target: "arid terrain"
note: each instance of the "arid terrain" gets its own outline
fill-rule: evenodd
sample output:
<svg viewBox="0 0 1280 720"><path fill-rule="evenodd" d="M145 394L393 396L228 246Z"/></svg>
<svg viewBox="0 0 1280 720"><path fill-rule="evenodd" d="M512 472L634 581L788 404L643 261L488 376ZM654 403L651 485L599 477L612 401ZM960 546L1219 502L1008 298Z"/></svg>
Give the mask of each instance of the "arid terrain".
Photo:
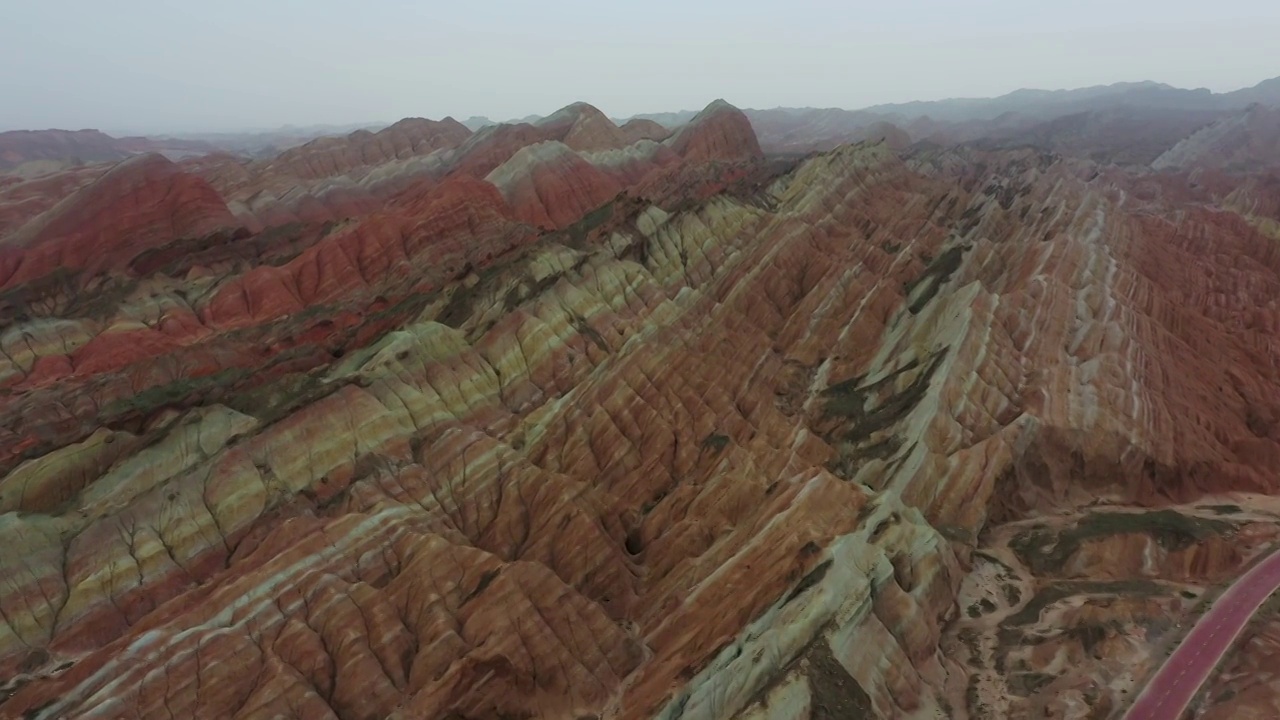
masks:
<svg viewBox="0 0 1280 720"><path fill-rule="evenodd" d="M845 111L745 111L718 99L695 115L614 120L584 102L527 123L412 119L249 156L232 148L71 133L0 134L0 547L0 718L341 718L773 720L876 718L1117 718L1208 603L1280 537L1280 87L1273 80L1241 95L1176 95L1152 83L1090 93ZM1280 715L1280 608L1262 610L1192 706L1197 718L1268 718Z"/></svg>

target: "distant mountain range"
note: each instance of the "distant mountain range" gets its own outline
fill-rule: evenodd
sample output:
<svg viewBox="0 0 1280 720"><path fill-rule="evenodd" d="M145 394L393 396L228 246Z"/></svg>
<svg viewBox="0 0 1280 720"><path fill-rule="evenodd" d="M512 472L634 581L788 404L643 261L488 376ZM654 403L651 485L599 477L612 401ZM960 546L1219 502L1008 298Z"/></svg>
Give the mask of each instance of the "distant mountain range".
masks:
<svg viewBox="0 0 1280 720"><path fill-rule="evenodd" d="M1207 89L1183 89L1151 81L1122 83L1069 90L1022 89L994 98L961 98L878 105L856 110L833 108L774 108L769 110L745 109L748 115L774 111L807 114L819 111L857 116L867 122L878 120L907 121L926 117L939 122L960 122L994 119L1008 113L1030 116L1047 117L1136 106L1181 110L1226 111L1241 109L1255 103L1280 107L1280 76L1248 88L1226 93L1214 93ZM683 110L672 112L643 113L631 117L653 120L670 128L687 122L697 111Z"/></svg>
<svg viewBox="0 0 1280 720"><path fill-rule="evenodd" d="M121 160L140 153L155 152L177 158L208 153L218 149L215 145L196 140L185 139L132 137L116 138L94 129L73 131L53 130L0 132L0 172L14 172L25 175L38 175L66 167L98 162Z"/></svg>
<svg viewBox="0 0 1280 720"><path fill-rule="evenodd" d="M70 166L96 162L121 160L141 153L156 152L175 160L220 150L254 158L268 157L318 138L345 135L358 130L375 131L387 127L393 123L359 123L346 125L283 126L273 129L215 133L178 133L142 136L113 136L96 129L72 130L50 129L0 132L0 172L16 172L20 174L37 175Z"/></svg>
<svg viewBox="0 0 1280 720"><path fill-rule="evenodd" d="M1194 133L1214 123L1232 123L1235 116L1253 106L1280 107L1280 76L1234 92L1214 93L1206 89L1183 89L1156 82L1132 82L1069 90L1019 90L994 98L962 98L880 105L858 110L786 107L744 110L765 153L784 154L828 150L845 143L882 140L898 150L920 142L937 144L974 143L991 148L1030 146L1107 163L1148 165ZM0 172L35 175L88 162L122 159L141 152L158 152L175 159L221 150L249 158L268 158L313 140L387 127L379 122L344 125L284 126L276 129L228 133L202 133L117 139L96 131L19 131L0 134ZM689 122L696 114L693 110L640 114L611 120L619 126L635 121L652 122L671 130ZM472 132L494 125L537 125L554 121L554 116L531 115L499 123L480 115L459 122ZM1232 165L1248 162L1246 158L1231 156ZM1190 156L1186 145L1174 158Z"/></svg>
<svg viewBox="0 0 1280 720"><path fill-rule="evenodd" d="M320 137L345 135L359 130L376 131L390 126L394 122L366 122L337 125L321 124L303 126L287 125L272 129L255 129L238 132L184 133L159 136L165 138L206 143L227 151L255 157L265 157Z"/></svg>
<svg viewBox="0 0 1280 720"><path fill-rule="evenodd" d="M1253 103L1280 104L1280 76L1249 88L1227 93L1213 93L1205 88L1190 90L1153 82L1122 83L1071 90L1054 91L1023 89L995 98L946 100L883 105L867 108L864 112L906 118L929 117L935 120L959 122L994 118L1007 113L1046 117L1067 114L1074 112L1106 110L1129 106L1155 107L1174 110L1205 110L1224 111L1244 108Z"/></svg>
<svg viewBox="0 0 1280 720"><path fill-rule="evenodd" d="M469 129L455 119L404 118L380 130L328 135L259 159L171 141L58 130L0 134L0 203L0 684L0 718L134 717L723 718L1057 717L1126 707L1168 646L1168 628L1275 542L1278 528L1266 522L1280 492L1280 112L1258 101L1266 92L1209 96L1144 85L879 112L817 109L740 110L718 99L678 129L640 118L618 125L591 104L575 102L535 121ZM1228 706L1267 681L1280 641L1272 616L1204 696L1212 717L1272 717L1280 692ZM315 129L288 128L250 141L288 142Z"/></svg>
<svg viewBox="0 0 1280 720"><path fill-rule="evenodd" d="M1196 130L1256 104L1280 107L1280 76L1248 88L1226 93L1214 93L1206 89L1183 89L1151 81L1121 83L1070 90L1021 89L995 98L962 98L879 105L857 110L835 108L789 107L744 110L766 151L774 153L802 152L830 149L842 143L882 139L899 148L920 140L941 143L978 142L997 147L1028 145L1120 164L1148 164ZM619 125L631 120L651 120L671 130L690 121L698 111L685 110L639 114L612 120ZM473 116L462 123L473 130L498 123L486 117ZM505 123L536 123L542 118L534 115Z"/></svg>

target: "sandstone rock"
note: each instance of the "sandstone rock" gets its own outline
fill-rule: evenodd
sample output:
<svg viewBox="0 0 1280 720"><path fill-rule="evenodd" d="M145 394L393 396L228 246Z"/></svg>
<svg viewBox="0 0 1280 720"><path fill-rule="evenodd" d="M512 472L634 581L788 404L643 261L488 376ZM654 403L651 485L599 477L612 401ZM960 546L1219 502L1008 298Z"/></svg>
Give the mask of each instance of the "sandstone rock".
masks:
<svg viewBox="0 0 1280 720"><path fill-rule="evenodd" d="M568 226L621 192L622 186L611 177L601 172L566 145L554 140L525 147L486 177L487 181L498 187L519 218L535 226L556 230Z"/></svg>
<svg viewBox="0 0 1280 720"><path fill-rule="evenodd" d="M6 717L157 716L748 718L1014 716L1120 705L1119 690L1152 661L1160 618L1183 617L1208 584L1224 580L1276 538L1263 509L1209 510L1273 490L1280 443L1280 379L1276 375L1280 252L1262 222L1274 216L1264 176L1142 176L1029 150L918 149L904 160L884 141L843 147L802 160L763 159L744 115L718 102L666 141L636 140L581 105L539 123L487 127L451 148L372 143L369 155L308 149L298 171L339 174L310 182L221 156L158 173L178 186L222 192L263 227L193 238L145 221L136 227L92 283L24 283L0 330L0 544L0 713ZM96 183L72 196L79 208L105 192Z"/></svg>
<svg viewBox="0 0 1280 720"><path fill-rule="evenodd" d="M651 140L660 142L670 136L670 131L655 121L639 118L635 118L623 124L620 128L629 143L635 143L641 140Z"/></svg>
<svg viewBox="0 0 1280 720"><path fill-rule="evenodd" d="M599 110L586 103L574 103L538 121L537 126L556 132L560 141L575 151L594 151L620 148L644 138L632 136L617 126Z"/></svg>
<svg viewBox="0 0 1280 720"><path fill-rule="evenodd" d="M359 167L379 165L392 160L427 154L436 150L455 147L465 141L472 132L450 117L438 122L419 118L406 118L376 133L361 130L344 137L322 138L285 151L261 168L262 173L279 173L307 180L340 175Z"/></svg>
<svg viewBox="0 0 1280 720"><path fill-rule="evenodd" d="M405 195L400 201L340 232L327 237L282 267L261 266L221 286L199 313L205 323L232 327L249 322L275 318L360 293L374 293L398 281L409 281L414 288L433 289L467 265L481 265L521 242L518 238L528 233L515 225L505 202L492 185L463 177ZM433 266L425 271L416 267L421 253L430 251Z"/></svg>
<svg viewBox="0 0 1280 720"><path fill-rule="evenodd" d="M60 201L96 179L109 169L106 164L98 164L52 173L30 180L13 177L9 183L0 182L0 241L20 228L27 222L53 207Z"/></svg>
<svg viewBox="0 0 1280 720"><path fill-rule="evenodd" d="M234 226L234 220L215 190L199 178L183 173L175 164L157 155L146 155L124 162L16 231L0 247L0 289L45 277L59 268L89 274L122 268L145 249L179 238L205 235L220 227Z"/></svg>
<svg viewBox="0 0 1280 720"><path fill-rule="evenodd" d="M721 99L710 104L692 120L679 128L663 142L683 157L696 162L719 161L734 161L762 156L761 150L748 118L741 111Z"/></svg>
<svg viewBox="0 0 1280 720"><path fill-rule="evenodd" d="M497 125L484 128L476 133L452 153L448 163L448 172L482 178L504 163L523 148L537 143L562 138L568 128L562 126L538 127L524 123L513 125Z"/></svg>
<svg viewBox="0 0 1280 720"><path fill-rule="evenodd" d="M663 144L650 140L641 140L625 148L583 154L584 158L598 169L616 178L624 187L631 188L641 185L649 175L666 168L681 165L679 156Z"/></svg>

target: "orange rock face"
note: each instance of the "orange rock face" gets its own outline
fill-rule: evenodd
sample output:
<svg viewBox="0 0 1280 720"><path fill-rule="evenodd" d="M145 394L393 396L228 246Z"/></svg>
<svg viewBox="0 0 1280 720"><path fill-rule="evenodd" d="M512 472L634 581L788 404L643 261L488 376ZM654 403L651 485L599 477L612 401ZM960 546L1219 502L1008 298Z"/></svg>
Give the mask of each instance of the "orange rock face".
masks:
<svg viewBox="0 0 1280 720"><path fill-rule="evenodd" d="M286 264L278 266L260 266L220 286L200 312L203 323L219 326L234 326L303 312L308 308L361 295L385 292L398 285L421 291L434 290L465 267L484 264L528 239L532 233L515 223L507 205L492 185L464 177L407 193L387 209L371 215L345 229L330 234Z"/></svg>
<svg viewBox="0 0 1280 720"><path fill-rule="evenodd" d="M474 134L452 119L436 122L420 119L405 119L377 133L359 131L342 138L323 138L289 150L274 159L250 162L222 153L182 161L184 169L200 175L217 188L241 223L256 230L295 223L320 223L364 215L377 210L409 186L460 175L484 179L524 148L543 142L558 142L583 155L610 153L627 155L632 146L654 133L647 127L623 131L593 106L577 102L534 124L493 125ZM617 180L632 183L656 165L651 161L638 171L633 164ZM542 214L528 215L531 222L546 223ZM652 161L655 152L639 153Z"/></svg>
<svg viewBox="0 0 1280 720"><path fill-rule="evenodd" d="M182 161L183 169L201 176L219 190L243 225L258 229L300 222L321 223L366 214L382 207L404 184L388 183L386 176L415 174L387 170L434 158L466 141L472 133L451 118L439 122L409 117L376 133L361 130L344 137L321 138L285 151L271 160L249 161L222 152Z"/></svg>
<svg viewBox="0 0 1280 720"><path fill-rule="evenodd" d="M574 103L539 121L537 126L553 133L569 148L576 151L595 151L619 148L644 138L640 137L632 138L596 108L586 103Z"/></svg>
<svg viewBox="0 0 1280 720"><path fill-rule="evenodd" d="M467 128L451 118L439 122L418 118L406 118L376 133L358 131L342 138L322 138L285 151L268 163L261 171L269 173L275 172L307 180L311 180L344 174L356 168L380 165L394 160L426 154L436 150L456 147L472 134Z"/></svg>
<svg viewBox="0 0 1280 720"><path fill-rule="evenodd" d="M92 272L120 268L146 249L177 239L205 235L221 227L236 225L218 193L204 181L180 171L176 165L156 154L128 160L17 230L0 245L0 290L42 278L58 269Z"/></svg>
<svg viewBox="0 0 1280 720"><path fill-rule="evenodd" d="M722 100L717 100L711 104L686 125L679 128L664 142L681 156L697 162L743 160L762 156L759 143L748 119L742 112Z"/></svg>
<svg viewBox="0 0 1280 720"><path fill-rule="evenodd" d="M560 229L571 225L621 192L623 188L616 180L595 167L564 144L552 141L525 147L486 178L501 190L520 218L531 225L552 229Z"/></svg>
<svg viewBox="0 0 1280 720"><path fill-rule="evenodd" d="M1280 454L1280 381L1276 368L1280 266L1265 175L1135 174L1029 150L930 149L899 155L884 141L845 146L801 160L765 159L743 113L718 101L661 143L576 104L538 124L495 126L469 136L415 121L301 149L272 168L219 155L179 165L148 157L67 184L71 196L8 235L0 347L0 544L0 717L646 718L1011 717L1118 706L1175 618L1276 538L1246 493L1274 493ZM38 270L81 257L73 278Z"/></svg>
<svg viewBox="0 0 1280 720"><path fill-rule="evenodd" d="M644 140L662 141L670 135L669 131L657 122L650 120L637 118L629 121L622 125L621 129L629 142L633 143Z"/></svg>
<svg viewBox="0 0 1280 720"><path fill-rule="evenodd" d="M15 176L0 176L0 238L9 236L30 220L50 209L60 201L99 177L109 169L108 165L99 164L50 174L28 180Z"/></svg>

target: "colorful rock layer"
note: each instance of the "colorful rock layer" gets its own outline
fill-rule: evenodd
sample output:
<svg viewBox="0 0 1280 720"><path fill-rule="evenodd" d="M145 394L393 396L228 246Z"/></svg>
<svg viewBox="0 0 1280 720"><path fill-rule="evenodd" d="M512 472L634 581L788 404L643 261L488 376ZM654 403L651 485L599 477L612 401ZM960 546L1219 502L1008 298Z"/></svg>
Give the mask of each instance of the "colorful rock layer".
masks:
<svg viewBox="0 0 1280 720"><path fill-rule="evenodd" d="M885 143L848 145L800 160L764 159L745 115L719 101L667 138L657 127L616 127L590 106L574 105L536 125L499 126L471 135L455 122L405 121L383 132L315 142L262 164L215 157L178 164L147 156L109 170L0 186L0 318L0 717L613 718L961 717L951 686L970 672L939 650L983 527L1098 500L1152 506L1227 491L1274 491L1279 460L1280 255L1264 205L1225 209L1260 181L1136 176L1032 151L920 150L901 157Z"/></svg>

